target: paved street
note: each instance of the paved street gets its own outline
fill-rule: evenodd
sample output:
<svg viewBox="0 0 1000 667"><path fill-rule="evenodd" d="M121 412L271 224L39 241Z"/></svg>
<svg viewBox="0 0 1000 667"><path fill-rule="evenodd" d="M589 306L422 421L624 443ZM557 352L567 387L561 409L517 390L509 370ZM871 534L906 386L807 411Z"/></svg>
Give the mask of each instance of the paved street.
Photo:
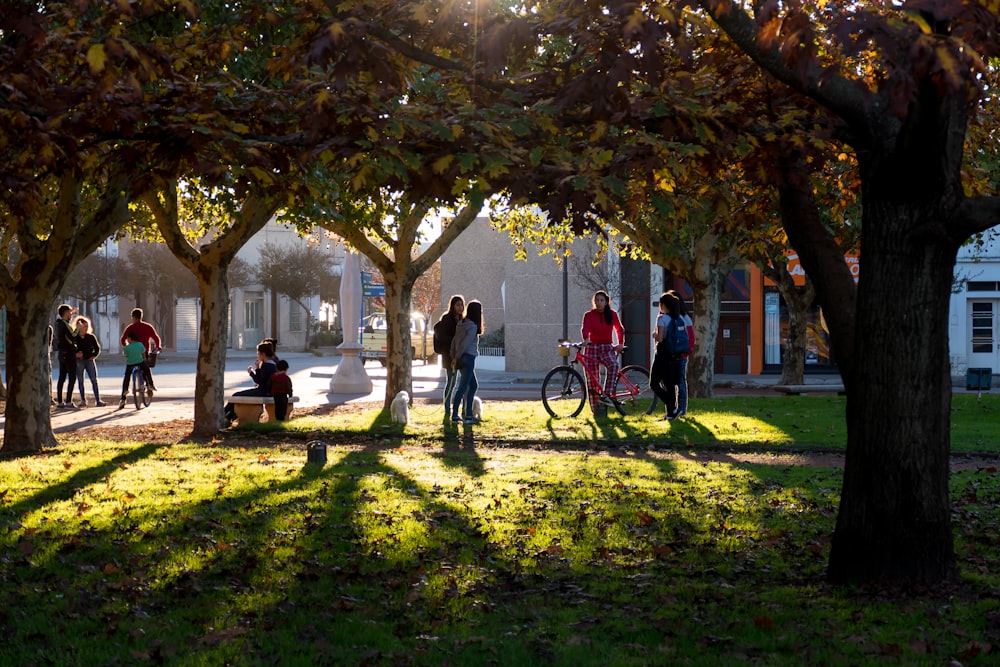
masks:
<svg viewBox="0 0 1000 667"><path fill-rule="evenodd" d="M108 405L102 408L91 407L75 410L53 411L53 428L57 433L84 427L105 425L128 426L193 418L193 403L195 360L192 355L181 356L167 352L162 354L154 370L155 381L159 389L150 406L137 411L130 402L121 411L117 408L124 365L123 361L114 356L102 358L98 366L102 398ZM279 356L289 362L296 395L300 397L298 408L359 402L382 401L385 393L386 370L375 361L368 362L364 368L373 382L372 392L364 394L336 394L329 392L330 382L341 360L340 354L333 352L320 357L310 353L281 351ZM496 369L502 366L502 359L482 357L476 371L480 386L478 393L484 400L539 400L543 373L510 372ZM440 401L443 385L444 373L438 365L418 362L413 365L413 398ZM715 386L718 395L765 391L778 380L778 376L717 375ZM246 369L256 356L250 351L229 352L224 383L227 395L251 386ZM806 382L820 384L841 381L838 375L828 375L819 377L810 376ZM85 385L88 400L93 403L88 380ZM955 392L965 391L964 386L955 385ZM74 401L80 401L74 390ZM0 415L0 427L5 422ZM53 379L54 391L57 370Z"/></svg>
<svg viewBox="0 0 1000 667"><path fill-rule="evenodd" d="M124 364L115 359L103 359L98 369L102 398L108 405L102 408L91 407L75 410L58 410L53 412L53 428L57 433L89 426L116 425L134 425L193 418L193 402L195 363L193 357L172 361L170 352L162 354L153 372L158 391L149 407L137 411L130 400L124 409L117 410ZM280 351L279 356L289 362L295 393L300 398L299 407L383 400L385 390L386 370L376 362L368 362L364 368L373 381L373 391L366 394L334 394L329 391L330 382L341 360L340 355L319 357L308 353ZM542 374L518 374L490 370L485 367L476 370L480 385L479 395L488 400L502 397L508 400L535 399L539 397ZM413 367L413 392L415 398L440 400L444 375L439 365L417 362ZM225 377L226 394L252 387L245 370L255 357L248 351L230 352L227 362ZM88 402L94 403L88 379L84 384ZM79 394L74 390L74 401L79 403ZM58 374L53 377L53 392Z"/></svg>

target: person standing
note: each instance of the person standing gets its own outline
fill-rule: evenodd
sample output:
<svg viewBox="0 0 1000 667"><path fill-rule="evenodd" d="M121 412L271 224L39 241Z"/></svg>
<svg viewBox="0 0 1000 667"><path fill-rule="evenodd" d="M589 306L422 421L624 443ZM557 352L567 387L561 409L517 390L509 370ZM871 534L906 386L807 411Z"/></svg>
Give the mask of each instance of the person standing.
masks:
<svg viewBox="0 0 1000 667"><path fill-rule="evenodd" d="M582 339L587 346L586 355L592 359L580 360L590 372L586 373L588 388L588 398L592 411L597 413L599 403L612 405L611 399L606 397L613 394L619 369L618 355L624 347L624 330L617 312L612 309L608 293L602 289L594 293L592 301L592 309L584 315L581 329ZM600 378L600 366L605 368L604 397L600 402L597 395L598 388L592 378Z"/></svg>
<svg viewBox="0 0 1000 667"><path fill-rule="evenodd" d="M680 354L679 376L677 386L677 417L683 417L687 414L688 400L687 367L690 354L694 350L695 338L693 326L693 321L681 296L672 290L667 293L673 293L678 300L680 316L685 325L688 339L688 352Z"/></svg>
<svg viewBox="0 0 1000 667"><path fill-rule="evenodd" d="M57 409L76 408L71 399L72 393L77 380L77 365L76 361L77 349L77 339L76 332L70 323L70 319L78 310L66 304L61 304L58 308L58 318L55 323L54 332L59 364L59 374L56 391L57 392ZM63 392L64 382L66 386L65 401L63 397Z"/></svg>
<svg viewBox="0 0 1000 667"><path fill-rule="evenodd" d="M462 319L465 308L464 296L454 295L450 298L448 311L442 314L439 320L434 326L434 348L441 356L441 364L446 373L446 382L444 387L443 402L446 419L450 412L451 401L456 385L457 372L453 363L451 352L451 344L454 339L457 326Z"/></svg>
<svg viewBox="0 0 1000 667"><path fill-rule="evenodd" d="M453 398L451 422L463 421L468 424L478 423L480 419L473 414L473 405L478 385L478 381L475 374L475 364L478 353L479 336L484 332L482 305L479 301L473 300L466 305L464 317L457 325L450 351L453 365L460 373L460 379ZM464 414L459 414L460 404Z"/></svg>
<svg viewBox="0 0 1000 667"><path fill-rule="evenodd" d="M148 344L147 352L160 352L162 348L160 336L154 326L143 320L143 309L136 307L131 312L132 323L123 330L120 338L120 342L123 347L129 343L128 335L131 331L136 333L136 340L142 343L145 348ZM156 391L156 387L152 384L151 373L147 373L150 381L149 388Z"/></svg>
<svg viewBox="0 0 1000 667"><path fill-rule="evenodd" d="M77 346L78 352L76 361L78 386L80 397L80 408L87 407L84 388L84 376L89 377L95 401L95 406L103 407L107 404L101 401L98 383L98 377L96 365L96 358L101 354L101 346L95 335L90 332L90 321L85 317L79 316L74 320L73 325L77 332Z"/></svg>
<svg viewBox="0 0 1000 667"><path fill-rule="evenodd" d="M665 405L665 419L672 420L677 417L677 386L680 374L680 357L672 348L672 336L678 328L684 329L683 336L687 337L686 328L680 316L679 298L665 291L659 298L659 308L660 314L657 319L657 325L653 337L656 344L656 351L650 374L650 385L652 390Z"/></svg>

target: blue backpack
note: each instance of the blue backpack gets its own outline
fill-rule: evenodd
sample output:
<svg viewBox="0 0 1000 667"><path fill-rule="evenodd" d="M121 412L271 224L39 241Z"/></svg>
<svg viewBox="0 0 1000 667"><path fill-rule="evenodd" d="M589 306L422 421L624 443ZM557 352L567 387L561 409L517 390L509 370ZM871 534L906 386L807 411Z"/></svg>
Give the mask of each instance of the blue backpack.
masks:
<svg viewBox="0 0 1000 667"><path fill-rule="evenodd" d="M663 351L672 357L676 357L690 352L689 339L687 333L687 328L683 319L679 318L671 318L664 337L660 344L663 346Z"/></svg>

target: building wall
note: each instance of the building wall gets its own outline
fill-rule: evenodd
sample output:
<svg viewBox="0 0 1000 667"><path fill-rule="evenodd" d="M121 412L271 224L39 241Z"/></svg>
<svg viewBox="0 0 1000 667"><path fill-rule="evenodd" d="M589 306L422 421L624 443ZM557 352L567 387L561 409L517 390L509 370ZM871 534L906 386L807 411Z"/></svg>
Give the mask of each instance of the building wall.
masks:
<svg viewBox="0 0 1000 667"><path fill-rule="evenodd" d="M487 331L493 331L501 325L505 327L505 370L517 372L542 372L563 361L557 351L558 341L564 337L563 267L550 255L542 255L529 247L527 260L514 260L514 247L508 235L494 230L486 217L476 220L443 255L441 270L442 277L441 312L445 312L450 295L461 294L467 299L479 299L483 304ZM589 267L589 261L567 262L566 338L579 341L582 315L590 308L595 285L578 275ZM596 243L582 238L573 244L573 257L589 259L595 255ZM610 289L613 305L617 308L620 301L619 287L613 284Z"/></svg>
<svg viewBox="0 0 1000 667"><path fill-rule="evenodd" d="M272 295L259 284L230 289L229 337L228 346L233 349L254 351L261 338L274 336L279 342L279 349L294 351L305 349L311 338L309 322L318 320L321 314L321 305L317 294L306 300L310 313L300 312L300 326L294 332L290 327L290 309L300 307L282 294ZM118 306L112 333L113 344L105 347L107 352L117 352L119 332L131 322L130 312L135 305L144 309L144 319L157 327L166 349L196 350L198 332L191 333L192 320L190 309L198 307L198 298L175 299L168 303L162 303L152 294L137 293L136 295L121 295L117 300ZM266 243L281 245L303 244L311 242L292 228L277 224L272 220L238 252L236 256L255 267L260 259L259 250ZM322 232L316 232L313 242L321 238L332 265L343 264L344 246L327 240ZM260 301L260 328L248 329L246 325L246 303L248 299ZM129 242L121 242L118 248L119 253L124 259L129 253ZM178 306L184 315L178 317Z"/></svg>
<svg viewBox="0 0 1000 667"><path fill-rule="evenodd" d="M964 378L969 368L990 368L995 379L1000 371L1000 244L991 234L981 246L966 246L960 250L956 266L954 287L949 306L949 335L950 357L953 377Z"/></svg>

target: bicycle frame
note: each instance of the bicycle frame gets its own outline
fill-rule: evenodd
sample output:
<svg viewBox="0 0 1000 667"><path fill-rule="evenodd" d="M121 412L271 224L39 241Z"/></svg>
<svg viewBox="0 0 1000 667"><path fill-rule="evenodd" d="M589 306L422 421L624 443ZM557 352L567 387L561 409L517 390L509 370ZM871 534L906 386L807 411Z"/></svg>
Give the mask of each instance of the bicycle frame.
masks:
<svg viewBox="0 0 1000 667"><path fill-rule="evenodd" d="M615 384L610 396L605 393L598 368L590 369L587 364L598 367L598 360L583 351L584 343L560 342L560 348L567 351L565 363L550 370L543 380L542 389L542 401L548 413L554 417L573 417L579 414L589 397L592 403L596 400L611 404L621 415L631 415L643 412L650 414L655 407L656 397L649 386L649 371L644 367L636 365L621 366L615 377ZM569 360L568 348L576 349L576 356ZM583 367L584 373L580 373L579 366Z"/></svg>
<svg viewBox="0 0 1000 667"><path fill-rule="evenodd" d="M595 373L584 361L589 361L599 368L600 362L594 357L588 355L584 352L582 343L570 343L569 346L575 348L576 354L570 362L570 366L582 368L589 386L595 387L597 397L601 399L605 394L599 372ZM631 381L623 372L624 367L619 365L616 380L615 390L613 391L612 398L616 399L620 397L633 396L637 395L640 391L639 387ZM625 392L617 390L620 385L625 385Z"/></svg>

